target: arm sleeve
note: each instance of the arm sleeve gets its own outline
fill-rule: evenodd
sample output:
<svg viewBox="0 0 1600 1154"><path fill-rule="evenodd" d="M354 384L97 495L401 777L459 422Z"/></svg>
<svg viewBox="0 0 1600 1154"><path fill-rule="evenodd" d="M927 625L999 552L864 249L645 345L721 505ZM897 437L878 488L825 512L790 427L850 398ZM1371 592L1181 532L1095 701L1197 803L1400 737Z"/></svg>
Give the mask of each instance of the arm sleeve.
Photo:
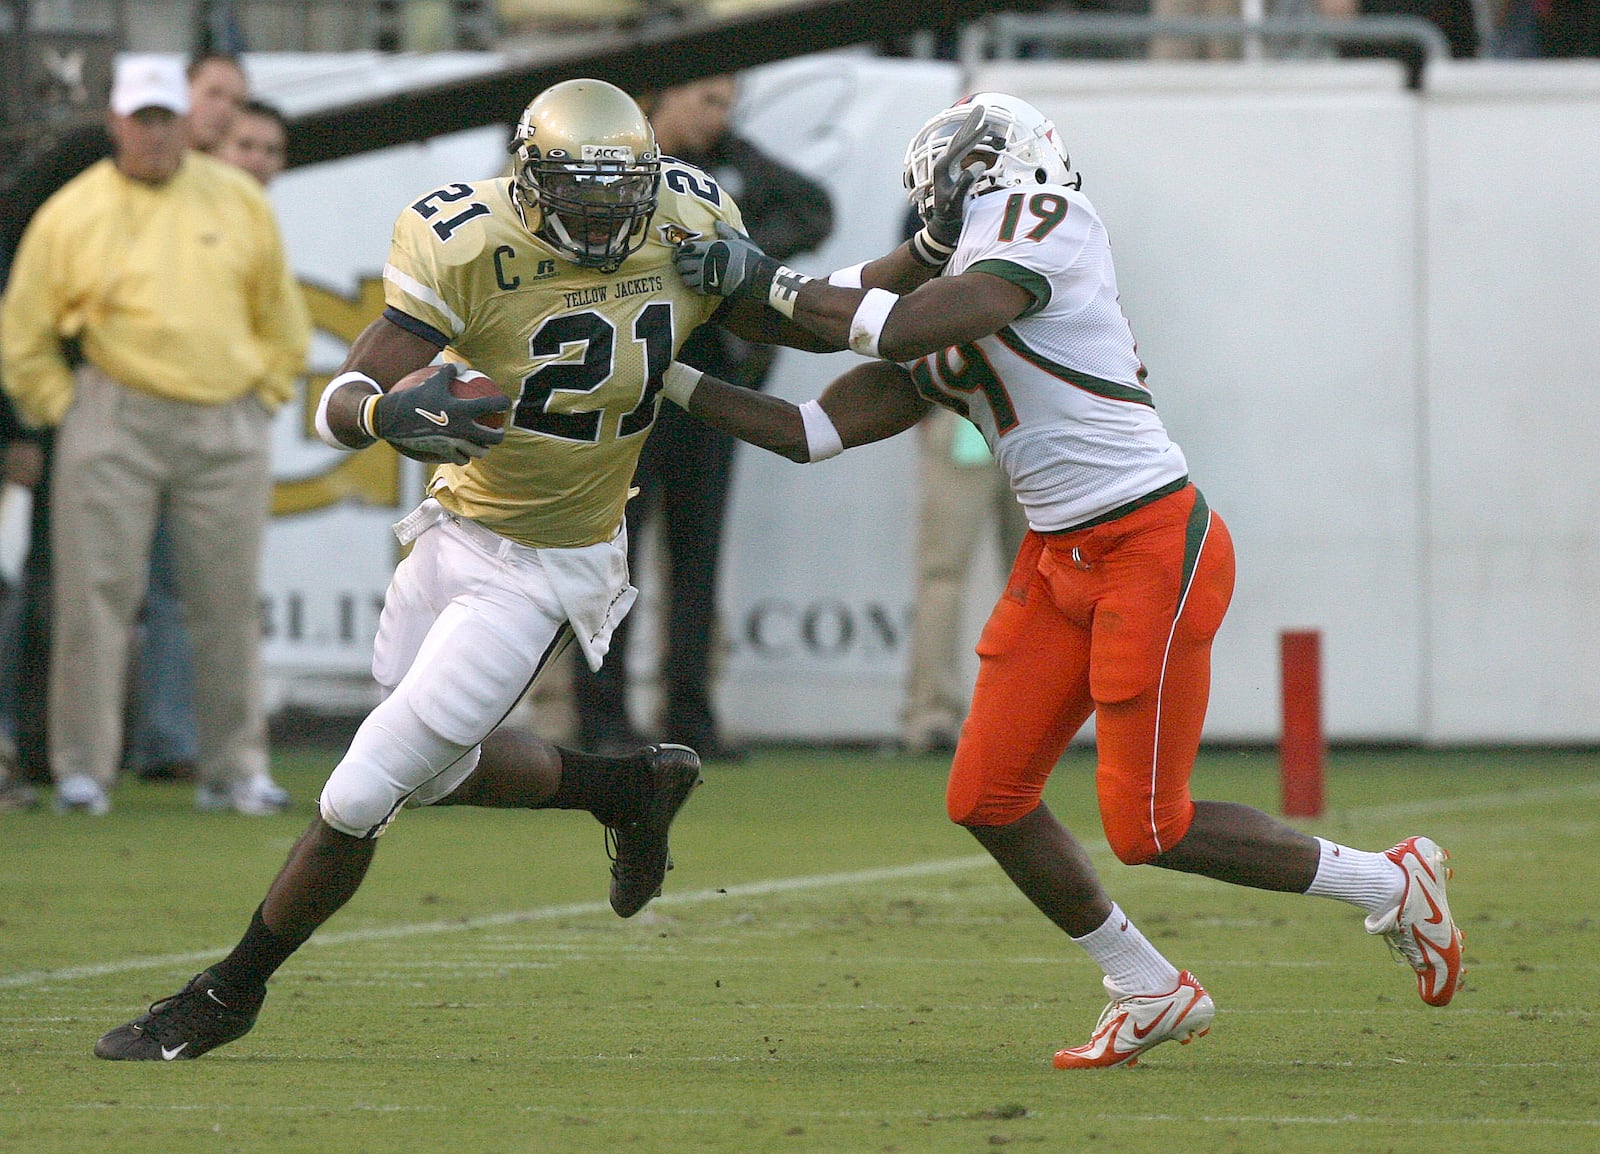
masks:
<svg viewBox="0 0 1600 1154"><path fill-rule="evenodd" d="M1062 206L1059 213L1044 216L1008 210L1019 194L990 194L976 198L969 206L953 266L962 272L982 272L1002 278L1026 290L1033 299L1024 317L1046 310L1057 296L1057 286L1070 280L1093 235L1103 235L1091 205L1073 190L1047 186L1034 192L1033 199L1045 198Z"/></svg>
<svg viewBox="0 0 1600 1154"><path fill-rule="evenodd" d="M386 306L420 322L452 341L460 337L465 329L465 322L461 314L461 291L462 261L476 257L480 247L460 245L461 255L453 262L444 259L426 226L416 214L408 209L397 218L383 275Z"/></svg>

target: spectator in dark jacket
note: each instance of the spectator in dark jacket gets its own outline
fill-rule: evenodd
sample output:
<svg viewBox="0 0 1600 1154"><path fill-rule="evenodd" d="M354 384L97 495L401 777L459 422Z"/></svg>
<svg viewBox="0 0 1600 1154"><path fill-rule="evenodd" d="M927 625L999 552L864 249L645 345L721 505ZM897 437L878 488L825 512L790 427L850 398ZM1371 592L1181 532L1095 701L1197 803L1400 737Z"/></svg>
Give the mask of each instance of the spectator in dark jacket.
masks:
<svg viewBox="0 0 1600 1154"><path fill-rule="evenodd" d="M657 513L669 577L665 651L660 665L663 700L659 739L688 744L706 761L735 759L743 752L725 742L710 701L712 643L715 638L717 569L734 449L733 439L664 404L637 468L639 493L626 510L630 550L636 556L647 518ZM737 88L734 77L720 75L642 97L662 152L704 168L741 207L747 232L771 256L782 261L819 245L832 229L832 208L826 189L769 156L728 128ZM581 743L595 752L629 751L642 742L629 723L626 621L611 642L618 656L595 674L576 662L574 694ZM709 324L692 335L677 359L735 383L758 390L764 385L774 357L773 347L748 343Z"/></svg>

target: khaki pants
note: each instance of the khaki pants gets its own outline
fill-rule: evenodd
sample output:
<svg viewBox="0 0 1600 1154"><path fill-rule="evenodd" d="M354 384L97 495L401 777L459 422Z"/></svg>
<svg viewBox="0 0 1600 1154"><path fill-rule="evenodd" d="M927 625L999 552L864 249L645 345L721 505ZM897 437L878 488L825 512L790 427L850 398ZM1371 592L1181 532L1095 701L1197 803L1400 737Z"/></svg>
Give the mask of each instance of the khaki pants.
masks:
<svg viewBox="0 0 1600 1154"><path fill-rule="evenodd" d="M964 593L977 551L987 541L995 541L1000 553L1000 573L1008 572L1027 527L1026 517L995 463L957 464L951 448L961 417L938 407L920 424L919 484L921 488L916 560L917 586L901 737L909 748L924 748L936 734L955 735L966 713L970 687L961 680L958 648Z"/></svg>
<svg viewBox="0 0 1600 1154"><path fill-rule="evenodd" d="M164 506L169 518L180 597L194 650L201 782L229 783L268 770L259 663L258 591L261 545L270 499L269 415L253 396L213 407L162 399L121 386L90 365L78 369L76 397L57 434L52 481L52 536L55 623L49 699L51 767L56 780L82 774L110 787L120 763L130 632L147 586L149 555L158 514Z"/></svg>

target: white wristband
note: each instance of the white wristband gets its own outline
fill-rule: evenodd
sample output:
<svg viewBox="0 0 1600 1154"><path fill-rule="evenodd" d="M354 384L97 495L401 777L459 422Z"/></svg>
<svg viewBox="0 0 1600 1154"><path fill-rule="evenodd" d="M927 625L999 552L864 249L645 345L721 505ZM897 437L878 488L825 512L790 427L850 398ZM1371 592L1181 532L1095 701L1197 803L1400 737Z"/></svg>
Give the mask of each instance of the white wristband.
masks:
<svg viewBox="0 0 1600 1154"><path fill-rule="evenodd" d="M369 388L374 399L382 394L382 390L376 381L362 373L351 371L339 375L332 379L322 392L315 415L314 424L319 437L332 448L349 452L365 446L352 446L341 441L333 432L328 423L327 410L331 397L345 385L354 382L360 382ZM372 435L364 426L361 432Z"/></svg>
<svg viewBox="0 0 1600 1154"><path fill-rule="evenodd" d="M836 270L827 277L827 283L832 286L859 289L863 288L862 274L866 261Z"/></svg>
<svg viewBox="0 0 1600 1154"><path fill-rule="evenodd" d="M780 265L773 276L768 295L768 303L776 311L788 318L793 319L797 294L801 287L812 279L785 266Z"/></svg>
<svg viewBox="0 0 1600 1154"><path fill-rule="evenodd" d="M868 289L851 320L848 343L851 349L861 355L874 358L881 357L878 345L884 324L899 299L897 295L882 289Z"/></svg>
<svg viewBox="0 0 1600 1154"><path fill-rule="evenodd" d="M810 464L836 456L842 452L844 447L838 431L825 411L816 400L809 400L798 406L805 432Z"/></svg>
<svg viewBox="0 0 1600 1154"><path fill-rule="evenodd" d="M663 375L662 395L685 410L689 408L690 399L704 374L701 371L673 360Z"/></svg>

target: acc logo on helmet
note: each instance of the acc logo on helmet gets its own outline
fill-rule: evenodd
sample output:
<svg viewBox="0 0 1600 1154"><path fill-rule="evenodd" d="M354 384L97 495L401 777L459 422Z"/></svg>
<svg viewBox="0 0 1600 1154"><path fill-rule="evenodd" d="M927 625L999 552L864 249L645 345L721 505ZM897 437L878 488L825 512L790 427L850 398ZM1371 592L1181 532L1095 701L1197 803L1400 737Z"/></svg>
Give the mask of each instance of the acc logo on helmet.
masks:
<svg viewBox="0 0 1600 1154"><path fill-rule="evenodd" d="M633 163L635 158L632 147L627 145L603 145L583 144L581 148L581 159L586 162L616 162Z"/></svg>

